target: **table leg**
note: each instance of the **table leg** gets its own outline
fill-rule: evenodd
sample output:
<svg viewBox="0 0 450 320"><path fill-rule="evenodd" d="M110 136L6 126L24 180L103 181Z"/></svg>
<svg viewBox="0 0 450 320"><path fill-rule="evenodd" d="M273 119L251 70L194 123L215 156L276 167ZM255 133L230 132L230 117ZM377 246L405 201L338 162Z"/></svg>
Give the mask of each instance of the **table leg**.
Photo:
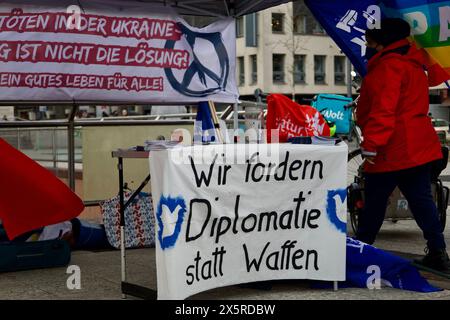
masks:
<svg viewBox="0 0 450 320"><path fill-rule="evenodd" d="M121 237L120 241L121 257L121 281L126 283L126 266L125 243L125 219L124 212L125 208L124 201L124 192L123 187L124 183L123 174L123 158L119 157L118 161L119 181L119 192L120 206L119 210L120 214L120 231ZM126 300L126 295L122 293L122 298Z"/></svg>
<svg viewBox="0 0 450 320"><path fill-rule="evenodd" d="M150 180L151 176L149 174L144 181L141 184L135 192L131 195L127 201L124 206L124 211L129 206L140 193L145 186L147 185Z"/></svg>
<svg viewBox="0 0 450 320"><path fill-rule="evenodd" d="M127 282L126 271L126 257L125 234L125 210L139 194L148 183L150 180L150 175L148 175L135 192L131 196L125 204L124 189L123 164L123 158L118 156L119 185L119 198L120 228L120 232L121 270L121 288L122 298L125 299L129 296L153 300L157 299L157 291L149 288Z"/></svg>

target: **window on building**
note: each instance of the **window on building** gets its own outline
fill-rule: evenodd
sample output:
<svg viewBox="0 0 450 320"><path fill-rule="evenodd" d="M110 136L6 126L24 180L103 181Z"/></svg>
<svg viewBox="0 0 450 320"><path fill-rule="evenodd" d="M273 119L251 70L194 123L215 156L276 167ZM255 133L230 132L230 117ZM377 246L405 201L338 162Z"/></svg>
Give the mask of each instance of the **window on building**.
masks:
<svg viewBox="0 0 450 320"><path fill-rule="evenodd" d="M257 83L258 79L257 59L257 55L252 55L250 56L251 70L251 84L253 85Z"/></svg>
<svg viewBox="0 0 450 320"><path fill-rule="evenodd" d="M285 83L285 74L284 67L285 59L285 55L281 54L274 54L273 57L273 82L276 83Z"/></svg>
<svg viewBox="0 0 450 320"><path fill-rule="evenodd" d="M238 62L238 84L239 86L243 86L245 83L245 72L244 57L239 57L237 58Z"/></svg>
<svg viewBox="0 0 450 320"><path fill-rule="evenodd" d="M258 14L256 13L251 13L253 14L246 15L245 18L245 43L247 47L258 47Z"/></svg>
<svg viewBox="0 0 450 320"><path fill-rule="evenodd" d="M315 21L314 27L312 31L313 34L318 35L325 35L325 31L319 22Z"/></svg>
<svg viewBox="0 0 450 320"><path fill-rule="evenodd" d="M304 84L305 82L305 64L306 56L304 55L295 55L294 58L294 83L297 84Z"/></svg>
<svg viewBox="0 0 450 320"><path fill-rule="evenodd" d="M244 17L241 16L236 19L236 37L239 38L244 36Z"/></svg>
<svg viewBox="0 0 450 320"><path fill-rule="evenodd" d="M326 56L318 55L314 56L314 60L315 80L315 84L325 84L326 76Z"/></svg>
<svg viewBox="0 0 450 320"><path fill-rule="evenodd" d="M346 58L343 56L335 56L334 59L335 84L338 85L345 85L346 83Z"/></svg>
<svg viewBox="0 0 450 320"><path fill-rule="evenodd" d="M293 16L297 18L294 18L294 32L296 33L314 35L324 35L325 33L324 29L323 29L309 9L306 5L304 0L297 0L292 2L293 10Z"/></svg>
<svg viewBox="0 0 450 320"><path fill-rule="evenodd" d="M305 15L296 15L293 20L293 29L294 33L301 34L306 34L307 30L307 16Z"/></svg>
<svg viewBox="0 0 450 320"><path fill-rule="evenodd" d="M284 32L284 14L280 13L272 13L272 31L275 33L280 33Z"/></svg>

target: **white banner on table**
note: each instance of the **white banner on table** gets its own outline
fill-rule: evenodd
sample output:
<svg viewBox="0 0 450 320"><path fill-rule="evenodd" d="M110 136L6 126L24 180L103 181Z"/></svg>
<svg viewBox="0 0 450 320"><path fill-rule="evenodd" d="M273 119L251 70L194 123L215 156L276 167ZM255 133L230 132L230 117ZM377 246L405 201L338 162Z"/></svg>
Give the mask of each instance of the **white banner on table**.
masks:
<svg viewBox="0 0 450 320"><path fill-rule="evenodd" d="M151 182L156 224L156 250L158 299L183 299L196 293L214 288L242 283L275 279L310 279L336 281L345 280L346 238L346 189L347 145L335 146L291 145L223 145L198 146L151 152L150 159ZM234 164L223 160L232 158L248 159Z"/></svg>
<svg viewBox="0 0 450 320"><path fill-rule="evenodd" d="M76 5L80 2L63 0L54 1L42 0L38 1L11 0L0 3L0 100L118 101L165 103L197 102L203 100L232 103L237 101L239 96L235 79L235 24L233 19L224 19L201 29L191 27L170 8L129 1L106 1L98 0L82 1L82 9Z"/></svg>

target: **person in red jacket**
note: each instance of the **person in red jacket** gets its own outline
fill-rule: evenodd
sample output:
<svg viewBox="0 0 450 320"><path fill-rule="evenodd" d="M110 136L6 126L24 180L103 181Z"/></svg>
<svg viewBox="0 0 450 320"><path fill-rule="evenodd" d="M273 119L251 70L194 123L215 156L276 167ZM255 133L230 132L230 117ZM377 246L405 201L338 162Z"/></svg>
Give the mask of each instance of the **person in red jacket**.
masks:
<svg viewBox="0 0 450 320"><path fill-rule="evenodd" d="M361 129L364 139L361 145L362 153L365 160L364 170L365 174L365 207L360 217L356 238L369 244L373 244L383 222L388 200L394 189L398 186L408 201L411 210L417 223L422 230L427 243L426 256L418 262L431 268L450 273L450 263L436 208L431 191L431 177L432 163L442 158L442 151L439 139L428 116L429 108L429 92L427 75L424 70L425 61L422 53L407 40L411 30L409 24L401 19L388 18L381 21L381 28L366 31L367 48L375 52L368 62L368 72L363 81L357 112L357 122Z"/></svg>

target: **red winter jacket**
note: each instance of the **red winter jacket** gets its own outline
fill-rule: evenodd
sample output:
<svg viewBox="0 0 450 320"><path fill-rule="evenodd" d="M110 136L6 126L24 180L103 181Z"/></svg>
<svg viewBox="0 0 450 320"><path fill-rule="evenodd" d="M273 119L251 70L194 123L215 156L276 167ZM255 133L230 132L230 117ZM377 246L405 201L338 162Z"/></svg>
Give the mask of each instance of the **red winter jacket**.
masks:
<svg viewBox="0 0 450 320"><path fill-rule="evenodd" d="M368 73L364 79L361 89L360 99L357 110L357 122L362 130L364 141L361 146L364 151L376 153L374 166L366 162L365 171L370 173L379 172L395 171L418 166L442 158L442 153L439 139L428 116L429 104L428 80L423 68L425 62L422 53L413 46L408 49L409 41L401 40L390 45L370 59L368 66Z"/></svg>

